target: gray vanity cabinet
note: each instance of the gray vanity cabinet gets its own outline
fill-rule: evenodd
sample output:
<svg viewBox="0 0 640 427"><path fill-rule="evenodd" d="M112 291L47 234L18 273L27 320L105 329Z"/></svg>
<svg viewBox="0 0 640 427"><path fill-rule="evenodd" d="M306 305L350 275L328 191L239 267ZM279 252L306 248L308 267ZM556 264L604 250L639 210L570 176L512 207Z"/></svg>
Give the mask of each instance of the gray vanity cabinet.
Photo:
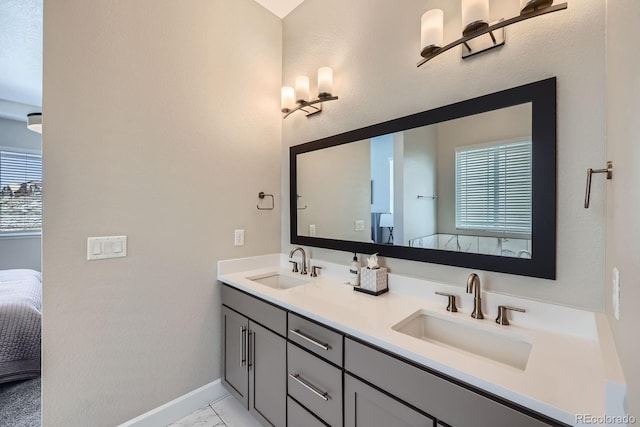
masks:
<svg viewBox="0 0 640 427"><path fill-rule="evenodd" d="M328 426L290 397L287 397L287 407L288 427L326 427Z"/></svg>
<svg viewBox="0 0 640 427"><path fill-rule="evenodd" d="M239 401L246 407L248 407L248 375L246 343L249 324L248 318L224 306L222 308L222 327L223 353L222 380L227 390Z"/></svg>
<svg viewBox="0 0 640 427"><path fill-rule="evenodd" d="M558 424L544 422L499 402L410 363L384 352L349 338L345 342L345 370L350 373L384 390L388 393L447 424L457 427L492 427L501 426L540 427Z"/></svg>
<svg viewBox="0 0 640 427"><path fill-rule="evenodd" d="M250 333L249 354L249 410L264 426L286 426L286 340L263 327L250 321L249 326Z"/></svg>
<svg viewBox="0 0 640 427"><path fill-rule="evenodd" d="M339 367L343 367L343 335L315 322L308 320L290 312L288 316L288 340L295 343L309 351Z"/></svg>
<svg viewBox="0 0 640 427"><path fill-rule="evenodd" d="M390 426L399 427L433 427L435 420L421 413L399 401L358 380L350 375L345 375L344 384L344 427L386 427Z"/></svg>
<svg viewBox="0 0 640 427"><path fill-rule="evenodd" d="M265 426L278 427L450 427L491 427L502 426L535 427L566 425L403 358L398 355L342 333L323 324L303 317L223 284L222 288L223 362L222 382L226 389Z"/></svg>
<svg viewBox="0 0 640 427"><path fill-rule="evenodd" d="M286 311L224 285L222 291L222 322L223 362L222 382L226 389L238 400L265 426L286 427L286 377L286 340L283 336L286 332Z"/></svg>
<svg viewBox="0 0 640 427"><path fill-rule="evenodd" d="M335 367L293 344L289 343L287 347L288 369L288 394L316 416L332 427L342 427L343 395L343 373L342 369Z"/></svg>
<svg viewBox="0 0 640 427"><path fill-rule="evenodd" d="M345 427L387 427L391 426L398 427L433 427L435 420L421 413L401 402L371 387L349 375L345 375L344 396Z"/></svg>

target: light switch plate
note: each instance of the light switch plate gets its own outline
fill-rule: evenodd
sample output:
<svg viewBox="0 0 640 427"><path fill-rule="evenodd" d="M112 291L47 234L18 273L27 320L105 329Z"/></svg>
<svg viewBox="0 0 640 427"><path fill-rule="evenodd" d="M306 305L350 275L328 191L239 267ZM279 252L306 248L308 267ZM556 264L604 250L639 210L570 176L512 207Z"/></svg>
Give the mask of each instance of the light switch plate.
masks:
<svg viewBox="0 0 640 427"><path fill-rule="evenodd" d="M365 221L363 220L356 220L355 223L355 231L364 231L365 227Z"/></svg>
<svg viewBox="0 0 640 427"><path fill-rule="evenodd" d="M127 236L106 236L102 237L89 237L87 240L87 260L91 260L126 257L127 253Z"/></svg>
<svg viewBox="0 0 640 427"><path fill-rule="evenodd" d="M245 237L245 230L243 229L236 229L234 232L234 245L237 246L242 246L244 245Z"/></svg>

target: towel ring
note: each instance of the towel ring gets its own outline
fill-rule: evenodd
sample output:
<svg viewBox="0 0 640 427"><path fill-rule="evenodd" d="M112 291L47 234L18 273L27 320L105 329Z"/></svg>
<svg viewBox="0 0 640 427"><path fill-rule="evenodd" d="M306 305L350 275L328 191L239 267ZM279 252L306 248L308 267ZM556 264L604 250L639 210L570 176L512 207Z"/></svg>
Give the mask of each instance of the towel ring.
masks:
<svg viewBox="0 0 640 427"><path fill-rule="evenodd" d="M260 205L257 205L257 209L260 210L273 210L275 206L275 204L274 195L270 194L267 194L263 192L261 192L257 194L260 200L264 199L266 197L270 197L271 199L271 206L266 208L261 208Z"/></svg>

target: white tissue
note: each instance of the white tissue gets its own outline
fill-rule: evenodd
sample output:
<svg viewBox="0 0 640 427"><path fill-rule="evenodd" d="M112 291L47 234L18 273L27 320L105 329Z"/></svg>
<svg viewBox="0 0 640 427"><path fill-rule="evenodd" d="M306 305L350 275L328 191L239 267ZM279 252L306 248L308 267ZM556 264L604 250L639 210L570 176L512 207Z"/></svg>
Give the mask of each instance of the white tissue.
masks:
<svg viewBox="0 0 640 427"><path fill-rule="evenodd" d="M367 268L372 269L377 269L379 268L378 261L377 253L367 258Z"/></svg>

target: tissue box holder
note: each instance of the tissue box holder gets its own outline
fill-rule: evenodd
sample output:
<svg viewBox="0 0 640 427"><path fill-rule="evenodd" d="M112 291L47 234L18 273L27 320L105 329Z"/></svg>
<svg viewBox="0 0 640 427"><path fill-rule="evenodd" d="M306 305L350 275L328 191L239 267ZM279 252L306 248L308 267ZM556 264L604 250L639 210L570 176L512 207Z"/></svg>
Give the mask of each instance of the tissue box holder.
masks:
<svg viewBox="0 0 640 427"><path fill-rule="evenodd" d="M388 281L387 268L370 269L366 268L362 268L360 271L360 287L354 287L354 291L365 293L376 296L388 292Z"/></svg>

